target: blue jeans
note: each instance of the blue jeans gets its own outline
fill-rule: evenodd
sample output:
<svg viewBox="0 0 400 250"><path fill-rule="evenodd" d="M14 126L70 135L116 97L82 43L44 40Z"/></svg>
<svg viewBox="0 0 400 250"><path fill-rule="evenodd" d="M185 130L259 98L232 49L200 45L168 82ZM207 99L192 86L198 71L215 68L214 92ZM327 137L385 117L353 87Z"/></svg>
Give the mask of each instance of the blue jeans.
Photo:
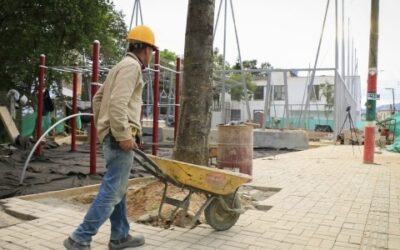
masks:
<svg viewBox="0 0 400 250"><path fill-rule="evenodd" d="M129 225L126 214L126 194L128 185L128 181L133 162L134 155L134 151L125 151L120 148L117 141L109 134L105 138L103 144L103 151L106 162L107 171L104 177L98 193L82 222L76 230L71 234L72 239L84 245L89 245L93 236L97 233L101 225L109 218L111 223L111 240L118 240L127 236L129 232Z"/></svg>

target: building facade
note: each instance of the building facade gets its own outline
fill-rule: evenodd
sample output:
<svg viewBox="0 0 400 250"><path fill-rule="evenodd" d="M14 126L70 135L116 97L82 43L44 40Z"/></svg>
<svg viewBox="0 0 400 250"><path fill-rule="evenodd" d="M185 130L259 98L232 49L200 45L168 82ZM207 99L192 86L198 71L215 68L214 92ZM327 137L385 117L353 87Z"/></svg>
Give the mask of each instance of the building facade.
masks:
<svg viewBox="0 0 400 250"><path fill-rule="evenodd" d="M292 71L286 70L276 72L272 72L270 78L268 76L258 77L254 77L254 81L257 87L248 104L250 108L250 120L247 112L246 100L232 101L228 93L225 95L226 121L245 121L249 120L262 124L262 120L265 119L264 124L265 128L286 128L290 129L299 128L314 130L317 125L329 125L334 131L335 123L335 91L339 90L339 94L342 98L342 102L348 103L350 105L340 105L344 110L338 110L340 116L347 117L348 113L354 122L361 120L361 98L360 77L354 77L348 78L343 81L339 78L339 83L340 89L335 90L335 75L323 75L315 76L313 80L308 76L300 76ZM212 125L223 123L222 115L220 110L214 108ZM349 121L344 118L344 122Z"/></svg>

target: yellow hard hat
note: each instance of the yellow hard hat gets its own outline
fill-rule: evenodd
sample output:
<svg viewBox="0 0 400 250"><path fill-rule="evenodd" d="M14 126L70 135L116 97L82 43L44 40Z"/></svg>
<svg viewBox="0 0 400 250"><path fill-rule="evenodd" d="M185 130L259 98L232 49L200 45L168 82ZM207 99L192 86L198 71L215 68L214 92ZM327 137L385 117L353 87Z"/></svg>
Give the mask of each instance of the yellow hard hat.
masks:
<svg viewBox="0 0 400 250"><path fill-rule="evenodd" d="M140 25L135 27L128 32L127 39L130 42L139 42L144 43L151 46L151 47L155 48L157 47L155 44L155 37L153 31L148 27L144 25Z"/></svg>

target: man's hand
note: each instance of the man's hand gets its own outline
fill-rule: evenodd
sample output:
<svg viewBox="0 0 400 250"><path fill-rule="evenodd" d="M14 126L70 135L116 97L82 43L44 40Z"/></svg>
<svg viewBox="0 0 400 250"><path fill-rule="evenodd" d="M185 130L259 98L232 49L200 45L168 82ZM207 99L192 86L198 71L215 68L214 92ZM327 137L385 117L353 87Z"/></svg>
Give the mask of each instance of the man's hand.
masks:
<svg viewBox="0 0 400 250"><path fill-rule="evenodd" d="M123 150L127 151L135 149L139 148L138 147L138 146L134 140L133 137L132 139L121 141L119 141L119 145Z"/></svg>

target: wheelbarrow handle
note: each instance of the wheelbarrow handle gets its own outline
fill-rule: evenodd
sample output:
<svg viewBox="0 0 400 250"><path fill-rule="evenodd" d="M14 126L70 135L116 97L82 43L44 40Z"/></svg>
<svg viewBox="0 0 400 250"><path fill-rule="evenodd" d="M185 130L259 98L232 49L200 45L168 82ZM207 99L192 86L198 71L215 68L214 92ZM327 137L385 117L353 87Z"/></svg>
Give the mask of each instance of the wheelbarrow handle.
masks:
<svg viewBox="0 0 400 250"><path fill-rule="evenodd" d="M133 151L141 157L145 162L140 161L142 166L153 175L161 181L165 183L165 182L169 182L179 187L183 185L182 184L178 182L172 177L163 172L161 168L150 158L142 151L139 149L133 149Z"/></svg>

